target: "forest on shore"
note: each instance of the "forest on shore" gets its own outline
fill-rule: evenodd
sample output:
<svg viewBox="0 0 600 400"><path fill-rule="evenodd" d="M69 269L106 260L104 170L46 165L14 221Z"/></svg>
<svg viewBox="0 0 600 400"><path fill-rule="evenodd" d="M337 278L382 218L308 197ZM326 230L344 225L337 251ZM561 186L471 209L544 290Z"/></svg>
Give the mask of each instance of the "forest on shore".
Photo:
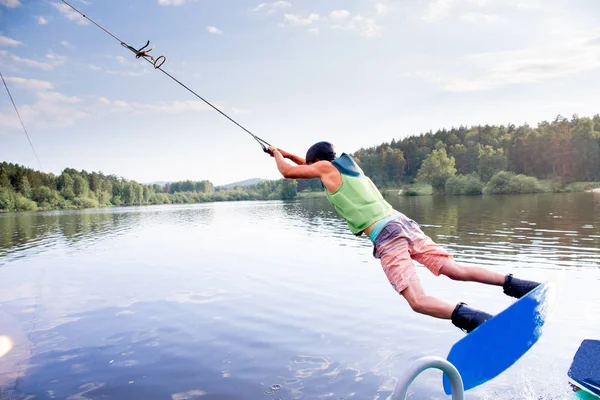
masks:
<svg viewBox="0 0 600 400"><path fill-rule="evenodd" d="M132 206L250 200L288 200L295 199L297 194L297 182L293 180L262 181L253 185L230 187L214 187L210 181L183 181L164 184L143 184L113 175L105 175L100 172L79 171L69 168L65 169L59 176L38 171L18 165L4 162L0 164L0 211L28 211L58 209L77 209L116 206Z"/></svg>
<svg viewBox="0 0 600 400"><path fill-rule="evenodd" d="M570 119L559 116L552 122L544 121L533 127L526 125L483 125L439 130L388 142L369 148L362 148L352 154L363 170L380 188L398 188L411 183L428 184L435 192L451 194L494 194L581 190L599 186L600 176L600 113L591 118L574 116ZM252 185L228 187L216 187L209 181L186 181L148 185L116 176L67 168L58 176L4 161L0 166L0 211L27 211L57 209L74 209L99 207L251 200L289 200L297 198L297 192L323 189L318 180L290 180L262 181ZM420 194L408 188L403 194ZM540 179L550 183L541 186Z"/></svg>
<svg viewBox="0 0 600 400"><path fill-rule="evenodd" d="M583 190L599 186L596 182L600 181L600 113L591 118L573 116L570 120L559 115L553 122L544 121L533 127L526 125L483 125L445 129L384 143L373 147L360 149L352 154L365 173L379 188L400 187L406 184L418 182L430 185L435 192L451 194L494 194L552 192ZM320 189L319 182L305 181L299 183L299 190ZM417 194L409 187L403 194ZM543 186L539 180L546 180Z"/></svg>

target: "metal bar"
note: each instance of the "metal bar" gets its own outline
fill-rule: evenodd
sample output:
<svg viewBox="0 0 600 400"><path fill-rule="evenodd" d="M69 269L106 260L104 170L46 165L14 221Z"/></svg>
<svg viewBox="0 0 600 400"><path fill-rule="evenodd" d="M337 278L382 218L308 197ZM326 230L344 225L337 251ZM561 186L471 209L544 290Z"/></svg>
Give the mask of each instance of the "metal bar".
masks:
<svg viewBox="0 0 600 400"><path fill-rule="evenodd" d="M419 374L430 368L435 368L440 370L447 375L451 383L452 391L452 400L464 400L464 387L462 379L458 371L455 366L443 358L431 356L428 356L417 359L400 377L398 381L393 395L392 396L392 400L405 400L407 396L408 388Z"/></svg>

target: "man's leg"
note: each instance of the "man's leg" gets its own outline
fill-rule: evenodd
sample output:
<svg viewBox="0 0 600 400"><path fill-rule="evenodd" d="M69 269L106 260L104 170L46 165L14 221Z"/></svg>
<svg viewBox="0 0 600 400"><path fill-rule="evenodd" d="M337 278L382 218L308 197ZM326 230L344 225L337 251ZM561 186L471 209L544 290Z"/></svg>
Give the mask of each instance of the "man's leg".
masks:
<svg viewBox="0 0 600 400"><path fill-rule="evenodd" d="M416 312L437 318L444 319L450 319L455 326L467 332L470 332L493 316L491 315L468 307L463 303L453 305L445 301L438 298L426 295L421 285L413 262L408 253L406 245L399 240L393 248L395 251L384 254L381 258L383 270L394 289L406 299L412 309Z"/></svg>
<svg viewBox="0 0 600 400"><path fill-rule="evenodd" d="M478 282L491 285L502 286L505 294L516 298L520 298L539 285L539 283L515 278L511 275L505 275L477 265L469 264L464 264L458 263L451 259L445 259L439 273L448 277L453 280Z"/></svg>
<svg viewBox="0 0 600 400"><path fill-rule="evenodd" d="M400 293L407 301L414 311L423 314L442 319L451 319L454 325L468 333L492 317L490 314L470 308L464 303L453 305L445 301L435 297L426 295L422 287L418 278L411 280L408 287Z"/></svg>
<svg viewBox="0 0 600 400"><path fill-rule="evenodd" d="M515 278L511 275L505 275L478 265L457 263L448 253L427 236L423 236L414 242L411 254L412 258L425 266L433 273L437 276L444 275L453 280L476 282L498 286L502 286L505 294L519 299L539 285L539 283Z"/></svg>
<svg viewBox="0 0 600 400"><path fill-rule="evenodd" d="M425 294L417 275L415 266L411 258L411 253L415 253L412 244L405 235L406 229L398 222L390 222L382 231L375 241L374 256L381 260L383 271L394 289L406 299L413 310L420 313L443 319L451 319L454 325L469 332L493 316L480 311L471 309L463 303L454 306L440 299Z"/></svg>
<svg viewBox="0 0 600 400"><path fill-rule="evenodd" d="M495 271L473 264L465 264L456 262L451 259L447 258L443 260L443 264L440 270L440 274L444 275L453 280L462 281L470 281L493 285L500 286L504 285L505 279L505 275Z"/></svg>
<svg viewBox="0 0 600 400"><path fill-rule="evenodd" d="M442 319L451 319L452 313L456 306L438 298L426 295L418 278L411 280L408 287L400 293L404 297L415 312L431 316Z"/></svg>

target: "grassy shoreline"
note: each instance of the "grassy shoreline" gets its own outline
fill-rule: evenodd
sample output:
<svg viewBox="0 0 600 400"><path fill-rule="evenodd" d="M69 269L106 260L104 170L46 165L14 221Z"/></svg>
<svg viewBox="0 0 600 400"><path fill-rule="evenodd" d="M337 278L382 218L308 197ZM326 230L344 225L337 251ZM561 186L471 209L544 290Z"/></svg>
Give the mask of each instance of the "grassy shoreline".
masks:
<svg viewBox="0 0 600 400"><path fill-rule="evenodd" d="M536 194L551 193L578 193L585 192L589 193L600 194L600 182L576 182L565 185L559 185L556 181L546 180L539 181L541 191ZM415 196L429 196L435 194L431 185L420 183L414 183L410 184L406 184L400 187L382 188L380 190L384 197L391 196L404 196L408 197ZM324 190L318 190L316 191L302 191L297 193L297 199L305 199L326 198ZM28 211L26 210L14 211L0 210L0 214L7 213L36 212L61 210L58 208L46 208L38 207L37 209ZM124 205L117 206L113 205L102 205L93 208L110 208L129 207ZM238 198L229 200L211 201L214 202L240 201ZM71 210L80 210L89 208L71 208ZM461 195L456 195L446 194L450 196L463 196ZM199 204L191 202L185 204ZM519 195L520 193L514 193L513 195ZM184 204L182 203L170 203L173 204ZM521 193L523 194L532 194L530 193Z"/></svg>
<svg viewBox="0 0 600 400"><path fill-rule="evenodd" d="M556 181L550 180L540 180L539 185L540 191L536 193L569 193L590 192L600 193L600 182L575 182L567 184L562 184ZM381 190L384 194L388 195L396 193L403 196L418 196L431 195L434 193L433 189L430 185L419 183L405 185L400 188L392 188ZM511 193L515 195L524 194L532 194L530 193ZM487 194L491 196L495 194Z"/></svg>
<svg viewBox="0 0 600 400"><path fill-rule="evenodd" d="M575 182L568 184L560 184L559 182L551 180L540 180L539 184L541 191L537 193L570 193L581 192L600 193L600 182ZM380 191L385 196L391 196L395 195L402 196L424 196L433 195L434 191L431 185L420 183L404 184L400 187L381 188ZM297 199L325 198L326 196L323 190L317 191L303 191L297 193ZM519 195L518 192L513 195Z"/></svg>

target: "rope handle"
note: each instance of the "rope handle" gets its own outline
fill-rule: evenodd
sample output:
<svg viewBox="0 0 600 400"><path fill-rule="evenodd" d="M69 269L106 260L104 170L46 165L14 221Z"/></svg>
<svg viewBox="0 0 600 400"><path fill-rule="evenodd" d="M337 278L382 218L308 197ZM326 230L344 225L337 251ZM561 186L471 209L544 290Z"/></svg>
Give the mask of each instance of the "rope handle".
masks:
<svg viewBox="0 0 600 400"><path fill-rule="evenodd" d="M162 55L155 59L152 55L148 54L155 49L152 47L149 49L145 50L150 44L149 39L146 44L140 48L136 49L129 45L121 41L121 45L126 48L135 53L136 59L143 58L150 59L155 69L159 69L166 61L166 56Z"/></svg>

